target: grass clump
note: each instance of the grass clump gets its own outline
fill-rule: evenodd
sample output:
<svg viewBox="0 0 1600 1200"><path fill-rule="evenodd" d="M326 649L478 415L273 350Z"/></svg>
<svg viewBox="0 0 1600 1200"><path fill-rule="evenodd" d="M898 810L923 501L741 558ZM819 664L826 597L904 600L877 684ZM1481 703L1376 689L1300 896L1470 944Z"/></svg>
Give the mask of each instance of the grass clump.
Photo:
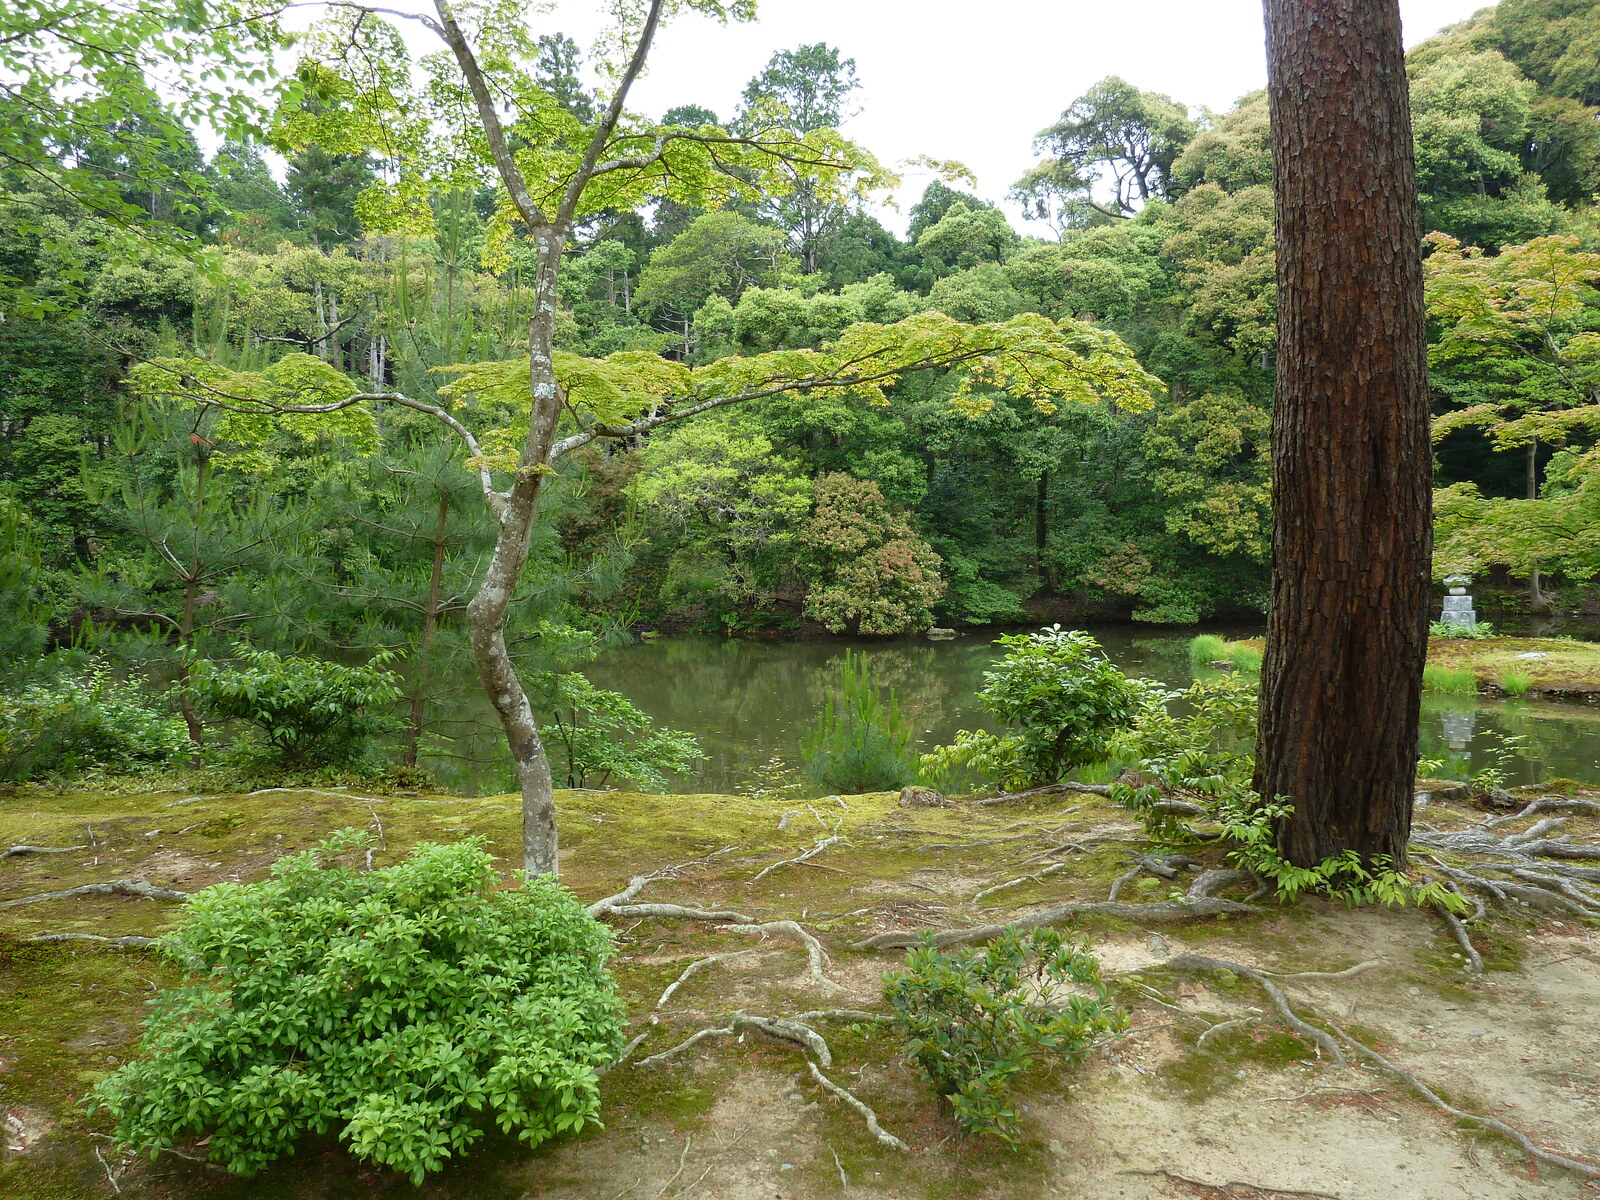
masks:
<svg viewBox="0 0 1600 1200"><path fill-rule="evenodd" d="M1478 688L1476 676L1471 670L1429 665L1425 667L1423 680L1424 690L1449 694L1476 695Z"/></svg>
<svg viewBox="0 0 1600 1200"><path fill-rule="evenodd" d="M1238 671L1248 673L1260 673L1263 661L1263 651L1249 643L1229 641L1219 635L1203 634L1191 640L1189 648L1191 663L1198 667L1224 663Z"/></svg>
<svg viewBox="0 0 1600 1200"><path fill-rule="evenodd" d="M1507 671L1500 677L1499 686L1504 693L1509 696L1521 696L1526 695L1533 685L1532 677L1524 673L1513 671Z"/></svg>
<svg viewBox="0 0 1600 1200"><path fill-rule="evenodd" d="M915 731L901 713L892 688L884 700L863 656L847 650L840 670L838 694L830 694L817 721L802 743L801 751L806 774L818 785L842 794L897 790L916 781L915 759L911 749Z"/></svg>

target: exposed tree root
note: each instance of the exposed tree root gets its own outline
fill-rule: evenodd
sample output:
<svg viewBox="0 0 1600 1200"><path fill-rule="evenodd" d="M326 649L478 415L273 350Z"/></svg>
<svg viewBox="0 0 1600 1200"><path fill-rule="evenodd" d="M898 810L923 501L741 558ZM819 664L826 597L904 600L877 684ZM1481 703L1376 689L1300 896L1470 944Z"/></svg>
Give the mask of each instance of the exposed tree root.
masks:
<svg viewBox="0 0 1600 1200"><path fill-rule="evenodd" d="M1246 1188L1257 1197L1268 1196L1312 1197L1324 1200L1340 1200L1335 1194L1317 1190L1285 1189L1245 1181L1229 1180L1213 1183L1185 1176L1161 1167L1161 1169L1125 1169L1118 1174L1168 1178L1215 1196L1235 1198L1239 1200L1253 1200L1250 1196L1242 1195L1234 1189Z"/></svg>
<svg viewBox="0 0 1600 1200"><path fill-rule="evenodd" d="M681 871L735 851L738 847L728 846L694 860L669 866L655 872L632 877L626 887L620 892L597 901L588 907L589 915L598 919L614 912L622 916L689 916L693 914L696 919L719 920L750 920L738 914L715 916L703 915L706 911L673 905L634 905L630 903L651 883L676 876ZM646 909L672 908L681 910L676 912L640 911Z"/></svg>
<svg viewBox="0 0 1600 1200"><path fill-rule="evenodd" d="M711 910L668 903L646 903L642 904L616 904L601 915L611 915L623 918L671 918L720 922L748 923L753 919L747 914L732 910Z"/></svg>
<svg viewBox="0 0 1600 1200"><path fill-rule="evenodd" d="M816 845L796 857L773 863L764 868L748 882L756 883L772 871L784 866L806 864L832 846L843 840L837 831L842 823L842 819L836 824L832 834L818 841Z"/></svg>
<svg viewBox="0 0 1600 1200"><path fill-rule="evenodd" d="M1250 880L1248 874L1238 870L1212 869L1201 873L1191 884L1184 900L1126 904L1111 900L1100 902L1074 902L1019 916L1005 923L983 925L965 929L945 930L933 935L934 945L941 947L985 942L997 938L1009 929L1024 931L1054 925L1079 916L1113 916L1137 922L1167 923L1223 914L1258 914L1264 910L1256 905L1220 898L1215 893L1225 887ZM868 949L904 948L918 944L918 934L907 931L888 931L854 943L855 948Z"/></svg>
<svg viewBox="0 0 1600 1200"><path fill-rule="evenodd" d="M1435 904L1433 907L1453 936L1463 952L1466 969L1481 973L1486 969L1482 957L1473 944L1463 922L1443 904Z"/></svg>
<svg viewBox="0 0 1600 1200"><path fill-rule="evenodd" d="M1333 972L1312 971L1288 973L1270 971L1262 969L1258 973L1277 979L1292 980L1315 979L1341 979L1353 977L1383 965L1380 960L1367 960L1341 970Z"/></svg>
<svg viewBox="0 0 1600 1200"><path fill-rule="evenodd" d="M1352 1037L1330 1021L1328 1027L1353 1050L1393 1077L1407 1084L1433 1106L1456 1119L1473 1122L1508 1137L1530 1156L1538 1161L1561 1167L1592 1179L1600 1179L1600 1167L1541 1149L1519 1130L1497 1119L1465 1111L1452 1106L1414 1075Z"/></svg>
<svg viewBox="0 0 1600 1200"><path fill-rule="evenodd" d="M1068 869L1073 864L1066 862L1051 865L1036 873L1014 878L982 889L975 893L971 900L975 903L994 893L1028 882L1040 882L1046 877Z"/></svg>
<svg viewBox="0 0 1600 1200"><path fill-rule="evenodd" d="M1167 960L1165 966L1180 970L1225 971L1253 979L1267 992L1279 1014L1291 1028L1326 1049L1331 1047L1331 1056L1339 1066L1349 1066L1348 1060L1335 1041L1335 1037L1351 1050L1412 1089L1435 1108L1456 1119L1468 1121L1506 1136L1537 1161L1564 1168L1589 1178L1600 1179L1600 1166L1541 1149L1519 1130L1495 1118L1465 1111L1448 1103L1416 1076L1354 1038L1320 1013L1315 1015L1327 1026L1326 1030L1310 1025L1294 1013L1283 993L1258 970L1238 964L1194 955L1179 955Z"/></svg>
<svg viewBox="0 0 1600 1200"><path fill-rule="evenodd" d="M909 1147L905 1142L883 1129L874 1111L850 1092L823 1075L814 1062L808 1061L808 1067L812 1076L824 1089L850 1106L862 1116L869 1132L883 1145L908 1153Z"/></svg>
<svg viewBox="0 0 1600 1200"><path fill-rule="evenodd" d="M0 902L0 908L10 907L85 896L117 894L140 898L170 900L187 900L191 893L159 887L138 879L124 879L106 883L89 884L62 890L35 894Z"/></svg>
<svg viewBox="0 0 1600 1200"><path fill-rule="evenodd" d="M1253 1017L1246 1017L1220 1022L1211 1026L1202 1032L1198 1037L1194 1045L1195 1050L1203 1050L1207 1041L1214 1036L1231 1029L1240 1028L1256 1023L1259 1018Z"/></svg>
<svg viewBox="0 0 1600 1200"><path fill-rule="evenodd" d="M1541 813L1561 811L1600 817L1600 803L1590 801L1553 796L1546 796L1535 799L1518 813L1485 818L1477 828L1491 830Z"/></svg>
<svg viewBox="0 0 1600 1200"><path fill-rule="evenodd" d="M1108 797L1110 793L1109 786L1074 782L1062 782L1013 793L1007 793L979 800L974 802L974 807L983 807L1015 802L1035 798L1041 796L1071 792L1095 795L1099 797Z"/></svg>
<svg viewBox="0 0 1600 1200"><path fill-rule="evenodd" d="M813 983L823 987L836 988L840 986L826 977L825 970L830 960L820 941L793 920L781 920L756 924L748 922L725 926L729 932L767 936L773 935L789 937L802 943L806 948L808 960L808 970Z"/></svg>
<svg viewBox="0 0 1600 1200"><path fill-rule="evenodd" d="M388 803L390 798L382 797L371 797L330 790L310 788L274 787L254 791L246 794L244 799L276 794L311 795L367 803Z"/></svg>
<svg viewBox="0 0 1600 1200"><path fill-rule="evenodd" d="M89 845L80 845L64 847L47 847L22 844L18 844L0 852L0 859L18 856L68 853L88 849Z"/></svg>
<svg viewBox="0 0 1600 1200"><path fill-rule="evenodd" d="M1328 1033L1309 1024L1295 1014L1284 991L1259 971L1242 965L1197 955L1186 954L1167 959L1164 965L1175 970L1227 971L1253 979L1268 995L1279 1014L1290 1027L1313 1042L1321 1052L1340 1066L1348 1065L1346 1057L1340 1047Z"/></svg>
<svg viewBox="0 0 1600 1200"><path fill-rule="evenodd" d="M143 948L156 944L158 939L140 935L108 936L70 932L31 935L26 941L55 943L71 941L86 941L104 945L110 948L121 949Z"/></svg>
<svg viewBox="0 0 1600 1200"><path fill-rule="evenodd" d="M639 1060L638 1067L657 1065L705 1042L755 1031L798 1046L817 1056L824 1066L831 1066L832 1056L825 1039L815 1029L795 1019L770 1017L748 1014L741 1010L729 1017L727 1025L703 1029L666 1050Z"/></svg>
<svg viewBox="0 0 1600 1200"><path fill-rule="evenodd" d="M666 988L654 1006L656 1010L661 1009L682 985L699 971L721 961L761 953L753 950L743 950L718 954L698 959L690 963L675 981Z"/></svg>

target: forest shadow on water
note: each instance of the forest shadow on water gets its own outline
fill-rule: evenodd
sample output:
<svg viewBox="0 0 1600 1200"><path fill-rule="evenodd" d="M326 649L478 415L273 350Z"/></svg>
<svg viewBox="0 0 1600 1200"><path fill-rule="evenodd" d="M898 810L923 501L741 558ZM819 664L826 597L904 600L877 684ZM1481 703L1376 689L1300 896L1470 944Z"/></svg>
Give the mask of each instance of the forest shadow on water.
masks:
<svg viewBox="0 0 1600 1200"><path fill-rule="evenodd" d="M847 649L864 655L874 680L892 691L915 732L919 753L950 740L959 729L994 728L975 700L985 672L999 656L994 630L980 630L949 640L871 639L783 642L692 635L656 638L610 649L582 669L597 686L624 694L659 725L692 733L706 756L691 773L672 778L668 789L680 793L730 793L750 785L758 768L775 758L798 767L800 742L837 684ZM1438 775L1462 779L1485 767L1500 767L1512 786L1559 778L1600 779L1600 710L1584 705L1425 693L1421 723L1421 758L1439 763ZM470 676L462 677L459 706L441 724L453 734L447 751L424 759L445 785L465 795L515 791L515 783L499 729ZM1186 688L1196 676L1188 651L1196 629L1154 631L1137 625L1102 625L1090 629L1115 664L1129 675L1152 678L1173 689ZM1207 628L1229 638L1260 637L1260 627Z"/></svg>

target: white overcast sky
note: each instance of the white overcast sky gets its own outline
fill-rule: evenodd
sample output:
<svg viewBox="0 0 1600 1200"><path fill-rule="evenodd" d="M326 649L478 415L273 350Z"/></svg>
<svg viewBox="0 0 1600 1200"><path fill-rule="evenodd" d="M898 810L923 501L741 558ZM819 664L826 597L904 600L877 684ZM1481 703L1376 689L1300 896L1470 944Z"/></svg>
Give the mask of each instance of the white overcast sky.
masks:
<svg viewBox="0 0 1600 1200"><path fill-rule="evenodd" d="M1032 162L1032 138L1093 83L1114 74L1191 106L1225 110L1240 96L1266 84L1261 0L813 0L760 0L756 23L725 26L696 17L680 18L659 36L647 77L636 87L630 108L657 116L674 105L697 103L728 119L745 84L777 50L823 40L857 62L860 111L844 130L889 166L918 155L961 161L977 175L979 194L997 203ZM1400 0L1408 47L1486 6L1484 0ZM534 18L541 30L561 30L587 45L594 27L595 0L559 0L554 11ZM879 215L886 225L903 232L906 208L930 176L907 171L898 213L890 208Z"/></svg>

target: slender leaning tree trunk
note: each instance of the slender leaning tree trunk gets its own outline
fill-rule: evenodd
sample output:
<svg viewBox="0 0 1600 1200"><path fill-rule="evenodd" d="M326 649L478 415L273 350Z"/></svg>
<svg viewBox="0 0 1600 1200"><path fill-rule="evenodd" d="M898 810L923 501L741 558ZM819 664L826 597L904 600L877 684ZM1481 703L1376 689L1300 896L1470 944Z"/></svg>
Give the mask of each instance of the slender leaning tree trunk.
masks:
<svg viewBox="0 0 1600 1200"><path fill-rule="evenodd" d="M1277 224L1278 358L1273 440L1273 586L1258 735L1256 787L1264 797L1285 797L1295 809L1278 830L1279 849L1291 862L1305 866L1345 850L1402 864L1410 826L1422 675L1427 643L1431 540L1431 474L1423 292L1413 150L1398 0L1265 0Z"/></svg>
<svg viewBox="0 0 1600 1200"><path fill-rule="evenodd" d="M555 875L559 873L559 847L551 772L536 719L507 648L504 635L505 618L530 549L532 531L561 413L561 399L552 364L557 276L565 241L564 231L544 225L531 230L538 252L533 311L529 326L531 406L529 431L521 452L516 477L498 514L497 544L482 583L467 608L467 627L481 684L503 724L523 800L524 867L530 873Z"/></svg>

